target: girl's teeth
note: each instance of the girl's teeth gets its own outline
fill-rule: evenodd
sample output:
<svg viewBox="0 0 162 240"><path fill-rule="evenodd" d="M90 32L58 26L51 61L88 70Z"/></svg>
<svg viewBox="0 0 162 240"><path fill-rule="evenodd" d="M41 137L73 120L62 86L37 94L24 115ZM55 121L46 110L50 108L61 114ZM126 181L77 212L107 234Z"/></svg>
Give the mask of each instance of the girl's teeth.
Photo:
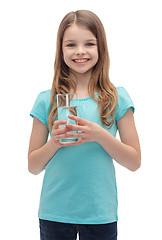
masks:
<svg viewBox="0 0 162 240"><path fill-rule="evenodd" d="M85 62L89 60L87 59L81 59L83 60L79 59L81 60L77 59L79 60L73 60L76 62L80 63L81 62Z"/></svg>

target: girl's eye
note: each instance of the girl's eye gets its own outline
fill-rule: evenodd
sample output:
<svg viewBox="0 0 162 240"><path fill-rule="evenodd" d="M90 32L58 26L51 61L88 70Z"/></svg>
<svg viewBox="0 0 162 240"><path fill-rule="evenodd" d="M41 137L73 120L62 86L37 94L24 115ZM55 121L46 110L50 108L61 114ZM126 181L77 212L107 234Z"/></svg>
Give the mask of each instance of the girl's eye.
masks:
<svg viewBox="0 0 162 240"><path fill-rule="evenodd" d="M68 44L67 46L70 47L74 47L76 45L72 44Z"/></svg>
<svg viewBox="0 0 162 240"><path fill-rule="evenodd" d="M93 46L95 44L91 43L87 43L87 46Z"/></svg>

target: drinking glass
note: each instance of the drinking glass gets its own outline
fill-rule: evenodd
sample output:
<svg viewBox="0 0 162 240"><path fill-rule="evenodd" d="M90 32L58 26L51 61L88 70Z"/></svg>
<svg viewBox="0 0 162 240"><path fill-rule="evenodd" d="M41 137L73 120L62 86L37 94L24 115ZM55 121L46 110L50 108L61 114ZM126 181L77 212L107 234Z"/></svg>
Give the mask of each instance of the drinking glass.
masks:
<svg viewBox="0 0 162 240"><path fill-rule="evenodd" d="M76 121L72 120L68 118L68 115L72 115L77 116L77 94L75 93L68 93L64 94L57 94L57 104L58 116L58 120L66 120L67 122L68 123L76 125L77 124ZM63 139L59 140L62 142L74 142L78 140L78 139L74 137L72 137ZM75 131L70 131L73 132L77 132Z"/></svg>

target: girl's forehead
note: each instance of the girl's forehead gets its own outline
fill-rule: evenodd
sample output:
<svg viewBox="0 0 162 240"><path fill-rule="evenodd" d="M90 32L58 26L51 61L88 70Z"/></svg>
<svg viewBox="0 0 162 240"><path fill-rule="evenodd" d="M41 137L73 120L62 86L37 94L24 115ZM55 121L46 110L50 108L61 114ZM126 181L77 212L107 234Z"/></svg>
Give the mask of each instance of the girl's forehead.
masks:
<svg viewBox="0 0 162 240"><path fill-rule="evenodd" d="M63 40L63 41L76 40L76 41L81 40L88 40L86 39L96 40L96 38L91 31L84 27L80 26L76 25L78 24L73 24L73 25L67 28L64 33Z"/></svg>

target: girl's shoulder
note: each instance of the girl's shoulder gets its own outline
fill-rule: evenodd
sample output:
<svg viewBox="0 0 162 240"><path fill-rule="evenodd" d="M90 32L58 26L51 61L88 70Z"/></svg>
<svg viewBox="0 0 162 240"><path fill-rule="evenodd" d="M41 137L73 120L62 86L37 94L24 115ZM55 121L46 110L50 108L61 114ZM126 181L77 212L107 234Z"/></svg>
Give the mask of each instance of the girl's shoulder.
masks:
<svg viewBox="0 0 162 240"><path fill-rule="evenodd" d="M118 86L120 87L116 87L116 89L118 101L126 99L125 100L131 99L130 98L130 96L128 92L125 87L124 87Z"/></svg>
<svg viewBox="0 0 162 240"><path fill-rule="evenodd" d="M50 105L50 93L51 91L49 90L45 90L47 91L43 91L38 94L33 106L33 107L30 113L30 116L33 117L35 116L37 118L43 123L47 126L47 122L49 109Z"/></svg>
<svg viewBox="0 0 162 240"><path fill-rule="evenodd" d="M135 109L134 104L127 90L123 87L116 87L117 95L117 99L118 99L117 103L116 116L116 120L119 120L130 107L132 108L134 114Z"/></svg>
<svg viewBox="0 0 162 240"><path fill-rule="evenodd" d="M37 101L39 102L43 102L47 104L50 102L50 98L51 90L47 90L40 92L37 97Z"/></svg>
<svg viewBox="0 0 162 240"><path fill-rule="evenodd" d="M126 91L125 87L119 86L117 87L116 88L117 94L121 94L119 95L127 93L127 89Z"/></svg>
<svg viewBox="0 0 162 240"><path fill-rule="evenodd" d="M48 98L50 96L51 90L46 90L41 92L37 95L40 97L44 98Z"/></svg>

